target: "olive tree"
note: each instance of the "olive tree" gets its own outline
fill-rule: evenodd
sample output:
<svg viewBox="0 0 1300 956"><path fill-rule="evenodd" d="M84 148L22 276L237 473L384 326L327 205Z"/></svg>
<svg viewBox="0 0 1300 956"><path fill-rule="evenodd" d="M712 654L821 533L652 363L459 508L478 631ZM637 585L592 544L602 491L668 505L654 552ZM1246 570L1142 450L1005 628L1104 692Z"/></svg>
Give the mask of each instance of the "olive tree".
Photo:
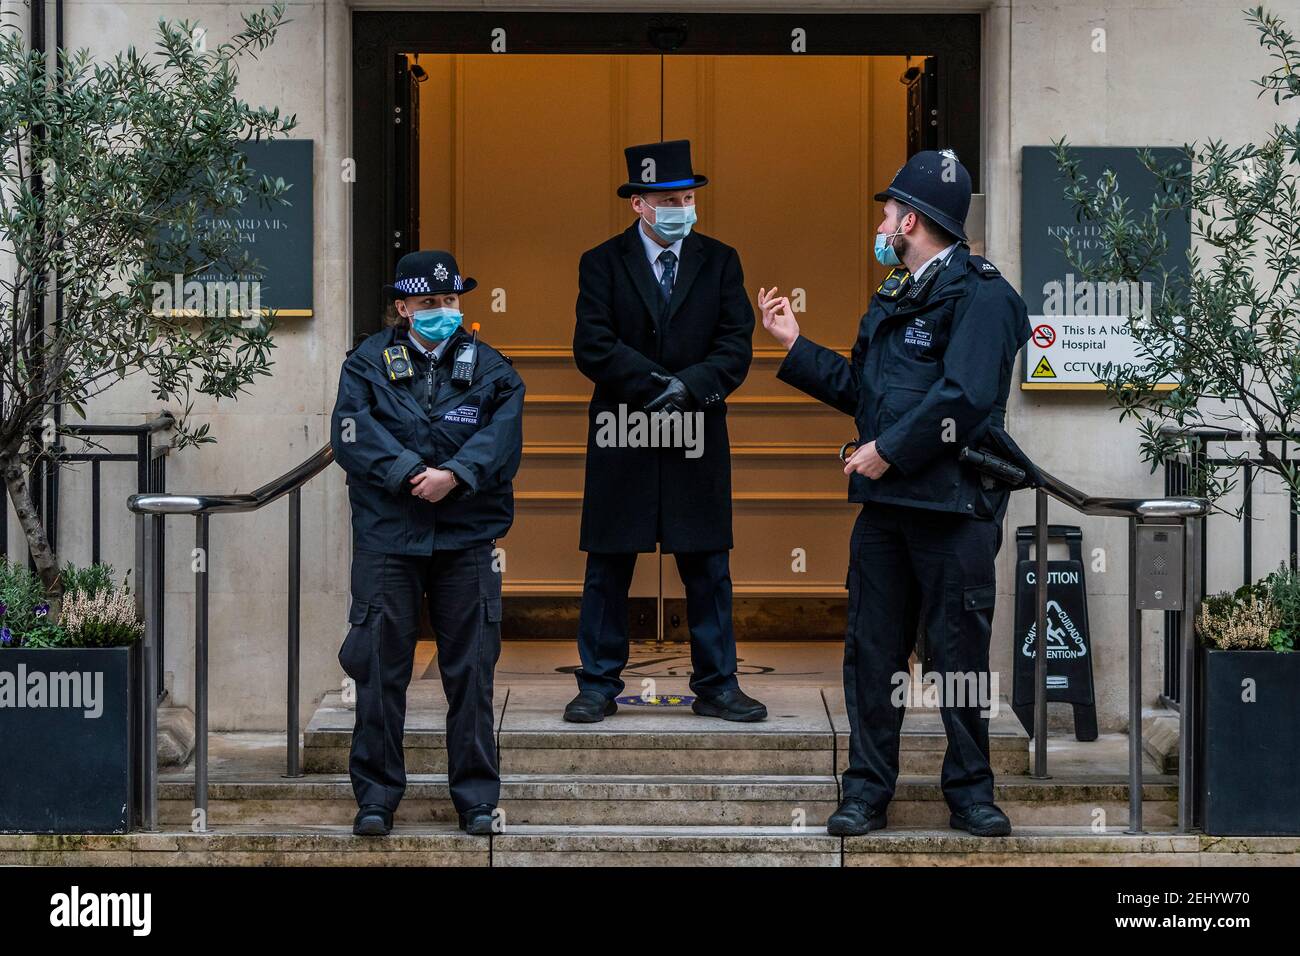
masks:
<svg viewBox="0 0 1300 956"><path fill-rule="evenodd" d="M1270 96L1279 114L1263 142L1232 145L1215 139L1184 144L1176 161L1159 163L1148 149L1137 151L1142 165L1155 176L1157 187L1151 206L1136 209L1123 196L1117 176L1109 169L1092 182L1083 175L1064 138L1055 143L1057 164L1067 184L1065 193L1080 220L1098 226L1095 249L1085 254L1066 238L1062 242L1069 263L1085 280L1097 282L1151 282L1149 311L1127 317L1138 359L1134 366L1104 365L1101 376L1123 419L1134 418L1140 427L1142 454L1153 468L1186 446L1164 426L1212 425L1247 432L1251 457L1300 493L1300 473L1284 451L1287 443L1300 440L1300 121L1291 101L1300 95L1300 49L1282 21L1261 7L1244 12L1274 65L1257 83L1260 97ZM1185 268L1167 270L1160 263L1168 251L1167 227L1171 216L1190 217L1192 242ZM1234 486L1235 467L1194 468L1192 492L1218 499ZM1177 386L1162 391L1157 384L1171 379ZM1286 436L1283 442L1268 439L1269 432Z"/></svg>
<svg viewBox="0 0 1300 956"><path fill-rule="evenodd" d="M243 28L227 41L210 46L198 23L158 21L153 50L141 54L134 47L97 61L85 50L44 53L32 48L13 21L0 22L0 369L0 471L43 584L55 599L60 594L59 567L28 484L32 468L43 459L58 467L58 409L69 408L84 418L87 402L130 375L146 375L156 399L179 406L176 446L213 440L205 425L194 429L185 422L196 395L233 399L257 376L269 374L273 317L260 308L188 308L195 303L170 301L167 292L203 276L257 275L258 265L241 249L234 224L220 218L254 197L265 204L284 203L286 186L250 170L239 147L242 141L273 138L292 129L297 121L273 108L252 107L237 96L239 65L269 47L285 17L281 4L243 15Z"/></svg>

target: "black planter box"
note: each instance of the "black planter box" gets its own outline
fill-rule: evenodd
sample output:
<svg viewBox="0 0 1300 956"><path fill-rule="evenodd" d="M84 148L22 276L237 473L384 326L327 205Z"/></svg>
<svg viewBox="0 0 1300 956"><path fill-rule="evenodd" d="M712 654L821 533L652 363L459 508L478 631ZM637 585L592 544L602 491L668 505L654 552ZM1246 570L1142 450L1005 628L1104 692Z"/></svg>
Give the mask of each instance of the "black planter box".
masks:
<svg viewBox="0 0 1300 956"><path fill-rule="evenodd" d="M1300 652L1279 653L1269 650L1202 650L1201 690L1202 759L1200 777L1201 821L1204 832L1213 835L1300 835ZM1244 680L1254 681L1254 702L1243 701Z"/></svg>
<svg viewBox="0 0 1300 956"><path fill-rule="evenodd" d="M0 832L53 833L123 833L130 829L135 807L133 764L138 716L134 693L138 644L114 648L0 649L0 794Z"/></svg>

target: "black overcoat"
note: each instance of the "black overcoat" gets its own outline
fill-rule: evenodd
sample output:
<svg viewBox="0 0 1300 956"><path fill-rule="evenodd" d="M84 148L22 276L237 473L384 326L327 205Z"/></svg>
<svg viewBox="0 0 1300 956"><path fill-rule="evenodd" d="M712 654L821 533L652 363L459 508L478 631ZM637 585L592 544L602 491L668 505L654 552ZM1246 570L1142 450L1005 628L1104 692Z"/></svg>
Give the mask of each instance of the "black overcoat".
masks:
<svg viewBox="0 0 1300 956"><path fill-rule="evenodd" d="M665 315L657 281L638 233L639 219L621 234L584 253L580 261L573 353L578 369L596 384L590 404L580 549L598 552L649 552L660 542L665 553L722 550L732 547L730 451L726 423L726 397L742 383L751 364L754 316L736 249L695 231L684 239L670 303ZM627 443L610 445L608 422L639 411L664 388L651 377L652 372L676 375L690 392L692 411L702 414L702 438L697 449L678 447L629 447Z"/></svg>

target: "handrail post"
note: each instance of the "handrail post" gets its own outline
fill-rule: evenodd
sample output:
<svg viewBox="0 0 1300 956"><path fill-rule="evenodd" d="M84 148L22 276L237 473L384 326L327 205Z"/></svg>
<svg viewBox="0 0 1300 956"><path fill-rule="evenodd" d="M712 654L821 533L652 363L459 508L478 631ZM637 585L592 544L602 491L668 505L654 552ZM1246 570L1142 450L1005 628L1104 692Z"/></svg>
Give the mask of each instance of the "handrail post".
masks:
<svg viewBox="0 0 1300 956"><path fill-rule="evenodd" d="M155 518L145 513L136 516L137 526L138 607L145 625L142 641L139 696L141 738L138 742L140 757L141 828L152 832L158 830L157 669L157 639L161 624L154 610L156 606L155 594L159 586L153 559L153 550L156 545Z"/></svg>
<svg viewBox="0 0 1300 956"><path fill-rule="evenodd" d="M300 656L301 578L301 487L293 489L289 497L288 613L287 659L287 717L286 726L287 768L285 777L302 777L299 756L298 736L299 732Z"/></svg>
<svg viewBox="0 0 1300 956"><path fill-rule="evenodd" d="M208 795L208 636L209 610L209 514L201 513L196 516L195 611L195 686L194 691L195 717L194 793L196 818L192 823L201 831L207 831Z"/></svg>
<svg viewBox="0 0 1300 956"><path fill-rule="evenodd" d="M1126 832L1132 834L1144 833L1142 826L1142 695L1141 614L1137 607L1137 540L1138 518L1129 518L1129 556L1128 621L1129 639L1128 658L1129 680L1129 824Z"/></svg>
<svg viewBox="0 0 1300 956"><path fill-rule="evenodd" d="M1179 832L1187 833L1195 826L1196 755L1199 743L1196 739L1199 694L1196 682L1196 661L1195 618L1199 608L1201 580L1200 550L1205 518L1201 517L1184 521L1185 535L1183 611L1180 618L1181 642L1181 658L1177 666L1181 667L1179 721Z"/></svg>
<svg viewBox="0 0 1300 956"><path fill-rule="evenodd" d="M1035 595L1036 614L1034 683L1035 687L1034 736L1034 764L1032 778L1047 779L1047 651L1048 553L1048 496L1041 487L1036 492L1036 521L1035 538L1036 560Z"/></svg>

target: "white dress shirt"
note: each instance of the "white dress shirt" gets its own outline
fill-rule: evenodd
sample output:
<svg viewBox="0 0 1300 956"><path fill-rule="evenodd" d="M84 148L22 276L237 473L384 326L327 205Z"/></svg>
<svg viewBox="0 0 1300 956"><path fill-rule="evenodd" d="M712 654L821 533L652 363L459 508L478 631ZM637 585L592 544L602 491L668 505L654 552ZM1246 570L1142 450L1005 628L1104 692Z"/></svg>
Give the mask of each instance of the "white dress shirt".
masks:
<svg viewBox="0 0 1300 956"><path fill-rule="evenodd" d="M671 251L676 257L678 266L680 263L682 240L678 240L666 247L661 245L645 233L644 218L638 225L638 232L657 281L662 281L664 266L657 258L665 251ZM678 271L674 270L674 284Z"/></svg>

